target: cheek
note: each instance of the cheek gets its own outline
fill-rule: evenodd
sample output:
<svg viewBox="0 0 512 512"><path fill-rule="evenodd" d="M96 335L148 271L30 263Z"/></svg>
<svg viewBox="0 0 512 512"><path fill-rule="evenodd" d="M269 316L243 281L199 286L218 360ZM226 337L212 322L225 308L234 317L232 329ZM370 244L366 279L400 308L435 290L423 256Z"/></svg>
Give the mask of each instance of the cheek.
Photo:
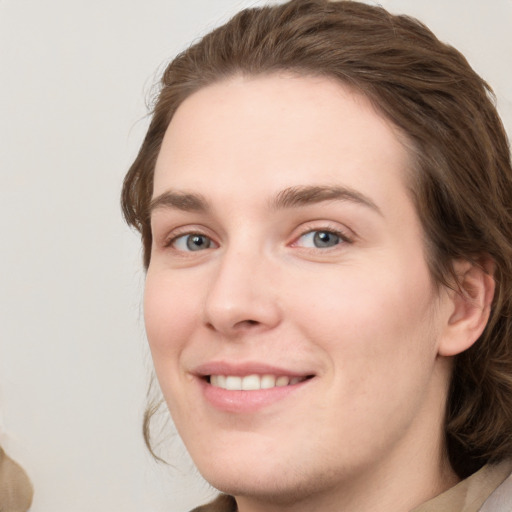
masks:
<svg viewBox="0 0 512 512"><path fill-rule="evenodd" d="M146 333L157 379L172 416L186 418L188 414L188 408L183 391L183 386L187 379L180 364L188 340L192 337L194 326L198 324L198 313L197 294L189 293L190 287L181 285L175 278L171 279L165 272L159 273L150 270L147 275L144 293L144 317Z"/></svg>
<svg viewBox="0 0 512 512"><path fill-rule="evenodd" d="M435 358L434 307L435 296L426 264L409 265L380 261L372 267L368 265L357 265L326 270L326 276L319 275L305 278L289 295L291 301L287 309L294 312L308 338L321 345L331 357L333 365L353 366L358 362L370 369L372 365L383 366L389 362L400 363L405 359L420 364L423 357Z"/></svg>
<svg viewBox="0 0 512 512"><path fill-rule="evenodd" d="M150 268L147 275L144 293L144 318L147 337L157 371L162 362L169 359L174 360L182 349L185 342L188 338L193 327L197 322L198 309L197 298L197 293L192 293L191 289L168 276L163 273L152 272Z"/></svg>
<svg viewBox="0 0 512 512"><path fill-rule="evenodd" d="M367 426L379 419L383 434L387 432L393 435L409 422L421 405L436 361L436 320L433 306L435 299L431 286L428 271L419 268L407 274L389 270L389 275L370 270L333 273L338 278L325 281L323 286L318 286L318 280L305 284L310 293L295 294L295 318L300 322L302 335L317 345L326 357L326 390L319 402L320 406L336 419L324 422L334 428L331 435L335 436L340 424L344 424L347 437L353 436L369 445L377 441L374 429ZM344 405L338 408L331 407L333 403Z"/></svg>

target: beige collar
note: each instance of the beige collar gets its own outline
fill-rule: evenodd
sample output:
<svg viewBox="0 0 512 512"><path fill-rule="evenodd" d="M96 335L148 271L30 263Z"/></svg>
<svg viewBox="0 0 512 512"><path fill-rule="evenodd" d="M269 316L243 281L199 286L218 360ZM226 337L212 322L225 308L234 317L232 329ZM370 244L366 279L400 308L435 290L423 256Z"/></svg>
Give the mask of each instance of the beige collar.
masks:
<svg viewBox="0 0 512 512"><path fill-rule="evenodd" d="M505 493L512 485L512 478L507 478L512 471L512 460L508 460L495 465L487 465L469 477L447 491L416 508L412 512L495 512L504 512L512 510L512 493L507 493L509 498L505 497ZM509 505L508 509L502 508L505 504ZM501 507L496 509L497 505Z"/></svg>

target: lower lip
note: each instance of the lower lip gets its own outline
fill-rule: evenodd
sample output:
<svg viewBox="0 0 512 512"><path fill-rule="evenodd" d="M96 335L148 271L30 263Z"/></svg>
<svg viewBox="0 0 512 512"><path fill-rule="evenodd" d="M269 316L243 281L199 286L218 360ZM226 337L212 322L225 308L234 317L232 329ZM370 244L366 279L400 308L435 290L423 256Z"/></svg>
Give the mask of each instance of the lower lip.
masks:
<svg viewBox="0 0 512 512"><path fill-rule="evenodd" d="M311 378L296 384L259 390L247 391L241 390L233 391L214 386L203 379L200 379L203 393L207 401L217 409L225 412L240 413L246 413L255 412L286 398L308 384Z"/></svg>

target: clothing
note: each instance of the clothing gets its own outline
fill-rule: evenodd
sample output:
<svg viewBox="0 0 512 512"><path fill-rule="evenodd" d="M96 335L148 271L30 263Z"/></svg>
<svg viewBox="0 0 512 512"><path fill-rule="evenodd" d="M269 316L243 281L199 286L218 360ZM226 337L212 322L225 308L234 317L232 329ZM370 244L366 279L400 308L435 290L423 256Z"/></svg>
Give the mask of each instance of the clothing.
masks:
<svg viewBox="0 0 512 512"><path fill-rule="evenodd" d="M416 508L411 512L512 512L512 460L508 460L496 465L487 465L469 477L450 489Z"/></svg>
<svg viewBox="0 0 512 512"><path fill-rule="evenodd" d="M508 460L496 465L487 465L469 477L447 491L410 511L413 512L512 512L512 460ZM194 509L192 512L237 512L236 502L231 496L221 495L211 503Z"/></svg>
<svg viewBox="0 0 512 512"><path fill-rule="evenodd" d="M237 506L235 501L233 497L226 495L221 495L212 502L206 505L201 506L194 509L190 512L237 512Z"/></svg>
<svg viewBox="0 0 512 512"><path fill-rule="evenodd" d="M10 458L0 446L0 511L11 512L27 512L32 502L33 492L33 487L27 475L20 465Z"/></svg>

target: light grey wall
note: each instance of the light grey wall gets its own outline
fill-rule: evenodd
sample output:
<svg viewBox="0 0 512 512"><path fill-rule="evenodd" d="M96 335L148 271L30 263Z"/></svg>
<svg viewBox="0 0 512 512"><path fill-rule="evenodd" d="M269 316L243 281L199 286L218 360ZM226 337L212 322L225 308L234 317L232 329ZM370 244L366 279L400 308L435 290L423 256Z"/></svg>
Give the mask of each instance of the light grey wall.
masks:
<svg viewBox="0 0 512 512"><path fill-rule="evenodd" d="M195 478L181 446L175 441L176 468L166 469L154 464L144 450L139 428L149 367L141 317L141 294L143 279L137 238L123 225L118 208L121 179L135 154L146 127L145 102L158 69L186 44L242 7L265 2L225 0L131 0L0 0L0 231L2 238L0 263L0 443L25 466L35 485L33 512L131 512L184 512L208 497L208 486ZM411 13L426 21L441 37L459 47L478 71L494 86L503 118L512 134L512 34L512 0L428 0L381 0L391 11Z"/></svg>

